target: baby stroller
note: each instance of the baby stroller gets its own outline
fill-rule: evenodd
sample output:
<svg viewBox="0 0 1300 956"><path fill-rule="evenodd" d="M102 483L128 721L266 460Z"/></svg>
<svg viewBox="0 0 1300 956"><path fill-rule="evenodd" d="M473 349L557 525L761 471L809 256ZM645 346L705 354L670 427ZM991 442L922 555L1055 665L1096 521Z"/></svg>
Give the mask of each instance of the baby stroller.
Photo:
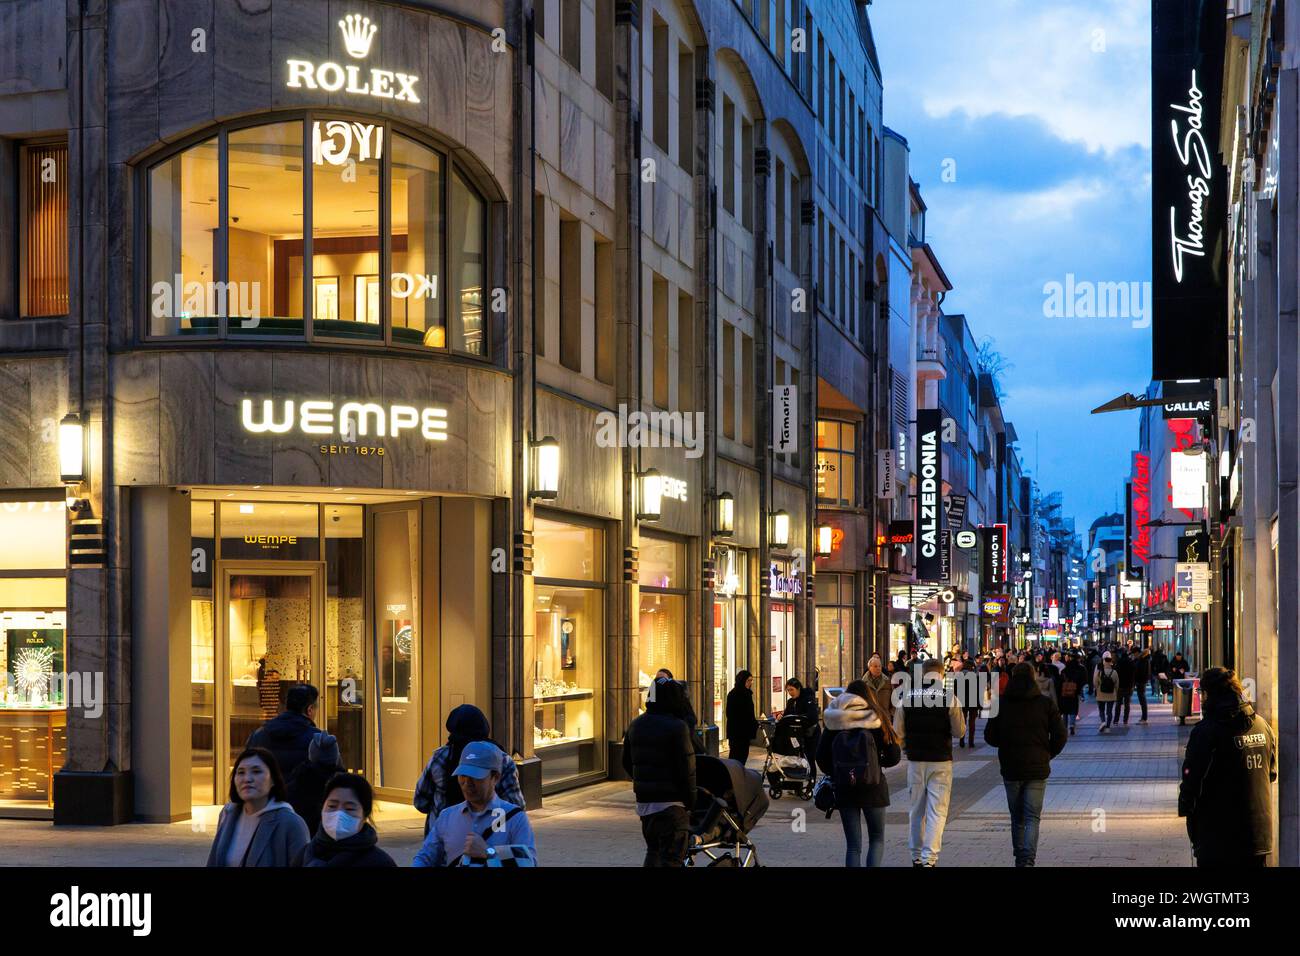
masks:
<svg viewBox="0 0 1300 956"><path fill-rule="evenodd" d="M768 800L762 789L762 777L757 770L746 770L739 762L704 756L696 756L697 796L690 823L692 835L684 866L706 866L755 867L759 866L756 848L747 835L769 807ZM708 862L696 862L697 857L707 858Z"/></svg>
<svg viewBox="0 0 1300 956"><path fill-rule="evenodd" d="M803 800L811 799L816 779L813 745L818 729L817 723L801 715L790 714L775 722L767 721L761 724L767 748L763 771L772 799L780 799L784 791L793 791Z"/></svg>

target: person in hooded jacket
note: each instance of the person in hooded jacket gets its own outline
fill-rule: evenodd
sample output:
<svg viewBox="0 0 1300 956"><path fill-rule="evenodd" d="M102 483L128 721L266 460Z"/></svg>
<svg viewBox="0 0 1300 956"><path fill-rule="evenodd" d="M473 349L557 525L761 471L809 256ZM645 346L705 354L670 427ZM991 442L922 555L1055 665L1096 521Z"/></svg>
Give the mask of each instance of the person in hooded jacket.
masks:
<svg viewBox="0 0 1300 956"><path fill-rule="evenodd" d="M1190 668L1189 664L1181 652L1176 652L1173 659L1169 662L1169 675L1171 680L1178 680L1185 679Z"/></svg>
<svg viewBox="0 0 1300 956"><path fill-rule="evenodd" d="M206 865L210 867L287 867L293 864L310 839L306 825L287 802L287 791L283 776L273 754L264 748L246 748L236 758L230 779L229 800L220 813L216 833Z"/></svg>
<svg viewBox="0 0 1300 956"><path fill-rule="evenodd" d="M660 678L652 685L645 712L631 722L624 735L622 760L624 769L633 782L637 811L647 849L643 865L647 867L682 866L690 841L690 811L694 807L696 795L695 751L689 726L679 717L681 688L676 681Z"/></svg>
<svg viewBox="0 0 1300 956"><path fill-rule="evenodd" d="M1273 848L1272 784L1277 780L1277 742L1269 725L1245 699L1243 686L1233 670L1215 666L1202 673L1199 688L1203 701L1202 719L1191 731L1186 748L1179 793L1179 815L1184 818L1198 867L1263 867Z"/></svg>
<svg viewBox="0 0 1300 956"><path fill-rule="evenodd" d="M430 825L443 809L464 802L464 797L452 772L460 763L461 754L468 743L480 741L491 741L489 721L479 708L470 704L461 704L450 712L445 725L448 732L447 743L435 750L416 785L413 803L416 809L426 814L425 833L429 831ZM497 744L503 755L501 775L494 792L504 801L523 808L525 801L519 782L517 768L511 756Z"/></svg>
<svg viewBox="0 0 1300 956"><path fill-rule="evenodd" d="M1050 660L1045 659L1034 664L1036 684L1042 694L1059 707L1058 683L1061 679L1060 674Z"/></svg>
<svg viewBox="0 0 1300 956"><path fill-rule="evenodd" d="M318 709L319 691L311 684L299 684L290 688L286 695L285 711L268 721L250 735L245 745L246 748L261 748L270 751L276 759L278 767L286 780L300 764L307 760L308 748L313 738L320 732L314 721Z"/></svg>
<svg viewBox="0 0 1300 956"><path fill-rule="evenodd" d="M1121 650L1115 663L1119 686L1114 710L1116 724L1122 720L1125 725L1129 721L1131 701L1136 681L1137 672L1133 654L1127 650Z"/></svg>
<svg viewBox="0 0 1300 956"><path fill-rule="evenodd" d="M309 744L307 760L300 764L288 778L286 782L289 803L307 825L310 833L314 835L319 831L321 807L325 794L326 783L336 774L344 770L341 760L337 739L328 733L318 732Z"/></svg>
<svg viewBox="0 0 1300 956"><path fill-rule="evenodd" d="M737 673L734 686L728 693L725 708L725 728L729 749L729 758L738 761L743 767L747 761L752 741L758 731L758 722L755 713L755 704L752 690L753 676L748 670L742 670Z"/></svg>
<svg viewBox="0 0 1300 956"><path fill-rule="evenodd" d="M1119 677L1113 665L1111 651L1106 651L1102 656L1101 660L1094 674L1092 683L1099 710L1100 727L1098 733L1107 733L1115 719L1115 704L1119 690Z"/></svg>
<svg viewBox="0 0 1300 956"><path fill-rule="evenodd" d="M679 706L678 716L685 721L692 734L692 741L697 754L702 754L706 752L701 736L697 732L698 719L690 699L690 695L684 681L678 681L680 690L678 708ZM665 678L669 680L676 680L672 672L667 668L660 668L656 673L656 679Z"/></svg>
<svg viewBox="0 0 1300 956"><path fill-rule="evenodd" d="M870 687L862 680L850 682L845 692L832 701L824 713L826 730L821 737L816 755L817 764L824 774L835 780L834 741L842 733L861 730L872 735L881 769L895 766L901 761L901 749L891 724L883 718L888 714L886 696ZM890 803L888 782L882 773L877 784L864 786L851 793L836 792L835 799L846 841L845 867L862 867L862 820L866 819L868 834L867 867L883 866L886 809Z"/></svg>
<svg viewBox="0 0 1300 956"><path fill-rule="evenodd" d="M325 786L323 804L316 810L322 825L299 855L294 865L305 867L395 867L396 863L386 852L378 847L378 836L371 820L374 794L369 783L361 775L345 772L333 774Z"/></svg>
<svg viewBox="0 0 1300 956"><path fill-rule="evenodd" d="M1066 722L1070 734L1075 735L1082 694L1087 683L1087 670L1079 661L1077 654L1070 654L1061 675L1062 679L1059 701L1059 709Z"/></svg>
<svg viewBox="0 0 1300 956"><path fill-rule="evenodd" d="M985 724L985 741L997 749L1012 825L1013 850L1016 867L1034 867L1042 810L1051 760L1064 749L1067 737L1064 725L1054 699L1042 693L1032 665L1022 663L1014 667L1007 691L1000 700L997 714ZM1048 661L1046 666L1055 669Z"/></svg>

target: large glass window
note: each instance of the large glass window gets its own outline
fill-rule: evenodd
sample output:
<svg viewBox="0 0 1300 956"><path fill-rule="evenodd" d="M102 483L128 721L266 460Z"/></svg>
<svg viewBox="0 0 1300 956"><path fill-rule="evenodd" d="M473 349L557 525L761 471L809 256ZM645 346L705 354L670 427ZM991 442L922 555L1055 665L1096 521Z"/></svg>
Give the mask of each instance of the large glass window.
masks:
<svg viewBox="0 0 1300 956"><path fill-rule="evenodd" d="M151 336L270 336L341 340L486 354L487 211L485 201L446 156L373 120L309 115L304 119L226 129L148 168L148 331Z"/></svg>
<svg viewBox="0 0 1300 956"><path fill-rule="evenodd" d="M594 528L540 519L534 525L536 586L534 592L535 655L532 678L534 706L533 742L535 754L541 759L543 787L555 787L604 769L603 701L604 593L603 535Z"/></svg>
<svg viewBox="0 0 1300 956"><path fill-rule="evenodd" d="M858 675L853 674L854 593L854 576L824 573L818 575L816 581L817 609L816 660L819 673L819 683L822 688L844 687Z"/></svg>
<svg viewBox="0 0 1300 956"><path fill-rule="evenodd" d="M355 772L364 772L365 732L364 707L367 701L365 674L365 551L363 509L359 506L329 504L324 507L324 533L326 558L325 655L326 691L330 704L328 712L328 731L338 739L341 758L345 767Z"/></svg>
<svg viewBox="0 0 1300 956"><path fill-rule="evenodd" d="M855 482L856 458L856 424L831 420L819 419L817 423L817 501L848 507L856 505Z"/></svg>
<svg viewBox="0 0 1300 956"><path fill-rule="evenodd" d="M302 123L297 121L234 130L228 135L227 240L227 300L223 312L229 317L226 332L233 335L302 335L304 314L301 287L303 263L303 146ZM222 315L222 304L214 301L212 311ZM240 307L232 307L231 297L238 296Z"/></svg>
<svg viewBox="0 0 1300 956"><path fill-rule="evenodd" d="M657 670L667 669L679 680L686 680L685 663L686 602L685 561L685 545L671 540L645 536L641 539L638 578L640 586L639 625L639 685L643 693L647 692Z"/></svg>
<svg viewBox="0 0 1300 956"><path fill-rule="evenodd" d="M66 511L62 501L0 501L0 803L51 805L53 774L62 767L66 750L66 710L70 693L75 703L80 674L69 680L64 672L66 655Z"/></svg>
<svg viewBox="0 0 1300 956"><path fill-rule="evenodd" d="M750 564L748 551L727 548L715 550L714 656L713 665L713 723L722 728L726 696L735 684L735 677L741 669L749 669L749 636L755 631L750 583Z"/></svg>

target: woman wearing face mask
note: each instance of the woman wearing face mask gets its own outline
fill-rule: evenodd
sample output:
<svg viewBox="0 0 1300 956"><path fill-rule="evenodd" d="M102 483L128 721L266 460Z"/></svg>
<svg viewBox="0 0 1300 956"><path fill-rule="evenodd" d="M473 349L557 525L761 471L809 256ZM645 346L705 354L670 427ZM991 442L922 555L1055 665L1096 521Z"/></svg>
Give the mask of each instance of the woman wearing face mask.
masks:
<svg viewBox="0 0 1300 956"><path fill-rule="evenodd" d="M217 831L207 863L208 867L290 867L309 840L310 835L306 824L293 810L288 802L287 789L275 757L267 750L254 747L246 749L236 758L230 784L229 800L220 814Z"/></svg>
<svg viewBox="0 0 1300 956"><path fill-rule="evenodd" d="M373 803L373 791L364 777L353 773L341 772L334 775L326 785L326 794L321 813L321 825L314 838L302 851L295 865L306 867L396 867L394 860L377 845L377 833L370 819Z"/></svg>

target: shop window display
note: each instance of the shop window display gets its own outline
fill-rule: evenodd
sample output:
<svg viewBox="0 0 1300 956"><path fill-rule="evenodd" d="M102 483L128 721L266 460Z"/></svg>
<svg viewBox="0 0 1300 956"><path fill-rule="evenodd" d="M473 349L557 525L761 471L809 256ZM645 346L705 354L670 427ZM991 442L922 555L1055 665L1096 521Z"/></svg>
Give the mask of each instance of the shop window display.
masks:
<svg viewBox="0 0 1300 956"><path fill-rule="evenodd" d="M534 723L534 753L541 759L543 786L554 785L604 770L603 697L604 610L602 536L598 529L538 519L534 527L536 584L534 594L535 659L533 673Z"/></svg>
<svg viewBox="0 0 1300 956"><path fill-rule="evenodd" d="M713 704L714 724L723 726L726 696L734 684L736 674L743 669L749 669L749 639L753 630L749 579L750 569L749 553L741 550L727 548L715 550L715 572L716 576L714 614Z"/></svg>
<svg viewBox="0 0 1300 956"><path fill-rule="evenodd" d="M80 692L81 674L69 678L64 672L66 651L65 508L62 501L0 502L0 803L51 805L53 775L62 766L66 749L66 710L70 696Z"/></svg>
<svg viewBox="0 0 1300 956"><path fill-rule="evenodd" d="M850 575L826 573L817 576L817 612L816 658L820 687L843 687L858 676L852 672L853 628L854 619L853 592L854 578Z"/></svg>
<svg viewBox="0 0 1300 956"><path fill-rule="evenodd" d="M640 587L638 680L642 694L647 693L656 672L665 667L679 680L687 680L685 665L686 593L683 574L685 566L685 546L679 542L647 536L641 538L638 577Z"/></svg>

